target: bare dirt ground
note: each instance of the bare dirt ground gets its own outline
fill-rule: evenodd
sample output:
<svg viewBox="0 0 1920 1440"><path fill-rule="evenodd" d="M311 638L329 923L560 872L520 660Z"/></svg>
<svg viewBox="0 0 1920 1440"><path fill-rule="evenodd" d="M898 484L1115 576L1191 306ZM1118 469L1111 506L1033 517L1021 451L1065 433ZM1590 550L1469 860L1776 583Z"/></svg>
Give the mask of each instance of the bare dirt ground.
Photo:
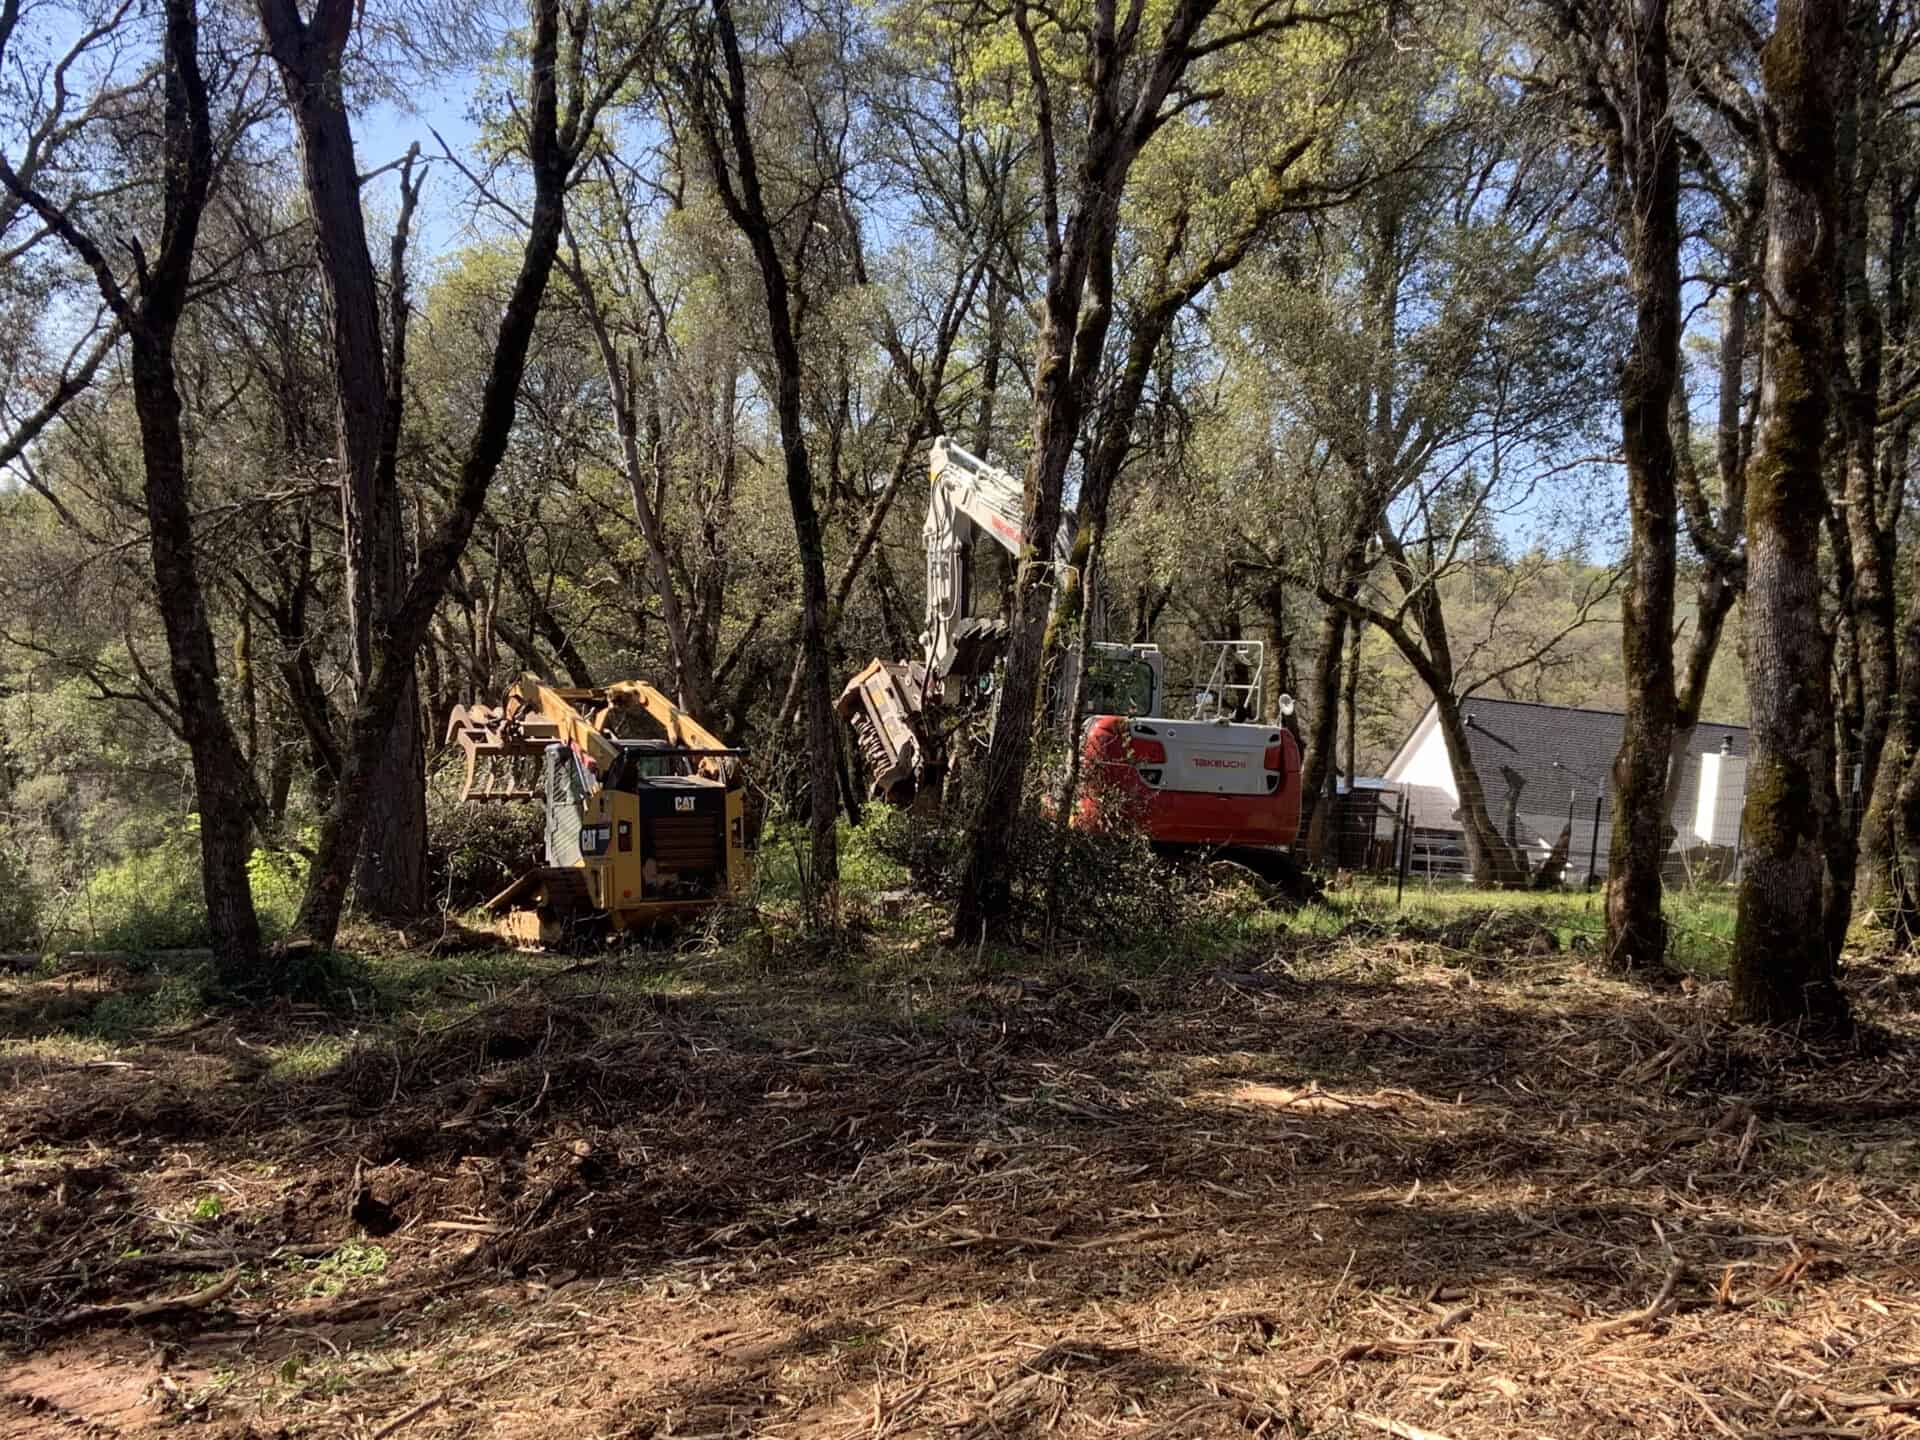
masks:
<svg viewBox="0 0 1920 1440"><path fill-rule="evenodd" d="M510 982L449 962L436 987L449 1007L375 1020L293 1009L202 1020L116 1046L59 1040L90 1007L144 981L115 973L0 983L0 1033L22 1038L0 1053L0 1437L201 1433L228 1437L953 1436L1828 1436L1897 1434L1920 1425L1920 1098L1912 972L1861 962L1850 973L1864 1038L1814 1060L1724 1023L1718 986L1652 994L1601 979L1516 921L1487 932L1284 937L1236 960L1085 979L1086 966L1035 962L985 978L929 946L854 965L774 970L709 958L665 983L636 984L620 962L526 961Z"/></svg>

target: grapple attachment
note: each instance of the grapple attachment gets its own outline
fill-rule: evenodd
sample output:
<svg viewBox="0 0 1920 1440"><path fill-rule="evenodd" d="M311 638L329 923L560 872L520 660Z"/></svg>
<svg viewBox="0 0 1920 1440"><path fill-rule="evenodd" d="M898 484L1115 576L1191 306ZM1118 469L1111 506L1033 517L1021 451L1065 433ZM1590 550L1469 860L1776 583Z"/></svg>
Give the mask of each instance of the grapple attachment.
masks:
<svg viewBox="0 0 1920 1440"><path fill-rule="evenodd" d="M459 743L466 761L461 801L520 801L538 798L541 791L523 783L512 762L521 757L540 757L547 746L561 738L556 725L541 716L524 713L510 700L504 708L479 703L454 707L449 720L446 740Z"/></svg>

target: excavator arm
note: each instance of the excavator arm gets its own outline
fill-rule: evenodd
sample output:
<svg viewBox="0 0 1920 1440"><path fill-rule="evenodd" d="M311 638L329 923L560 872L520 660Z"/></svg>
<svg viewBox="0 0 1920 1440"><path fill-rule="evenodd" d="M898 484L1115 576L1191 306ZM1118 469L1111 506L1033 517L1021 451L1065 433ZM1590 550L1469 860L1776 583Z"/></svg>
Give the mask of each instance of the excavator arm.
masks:
<svg viewBox="0 0 1920 1440"><path fill-rule="evenodd" d="M850 724L872 777L873 792L893 804L908 804L925 791L923 783L944 770L939 729L927 723L927 710L937 705L958 706L965 700L965 688L949 686L952 678L978 676L992 669L1008 632L999 614L973 614L972 543L984 536L1017 558L1027 553L1022 480L967 451L946 437L939 437L931 448L929 505L923 531L927 555L925 624L919 659L901 662L874 660L848 683L837 702L837 710ZM1158 653L1153 647L1097 644L1093 649L1102 660L1139 661L1148 667L1149 710L1157 700L1161 675ZM1057 566L1068 554L1068 533L1063 525L1048 559Z"/></svg>
<svg viewBox="0 0 1920 1440"><path fill-rule="evenodd" d="M929 505L922 533L926 551L926 607L919 659L897 663L875 660L848 683L836 706L851 725L872 778L874 793L894 803L909 803L926 774L941 767L937 738L923 721L929 705L956 703L960 697L949 689L950 678L980 675L992 669L1007 636L1006 623L998 613L974 614L973 543L984 537L1018 558L1026 551L1023 481L942 436L931 447ZM1057 561L1066 551L1064 526L1049 558Z"/></svg>
<svg viewBox="0 0 1920 1440"><path fill-rule="evenodd" d="M935 687L950 673L976 674L990 668L1006 633L999 616L970 615L973 585L971 545L984 536L1017 557L1025 547L1023 481L967 451L944 436L935 440L930 458L930 500L923 532L926 555L925 630L920 638L927 677Z"/></svg>

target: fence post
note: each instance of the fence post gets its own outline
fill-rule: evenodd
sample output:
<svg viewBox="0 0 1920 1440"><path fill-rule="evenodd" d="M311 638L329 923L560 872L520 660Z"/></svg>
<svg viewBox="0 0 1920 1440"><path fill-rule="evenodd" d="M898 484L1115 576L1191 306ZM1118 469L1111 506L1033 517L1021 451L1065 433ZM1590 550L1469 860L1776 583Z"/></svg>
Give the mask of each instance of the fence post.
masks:
<svg viewBox="0 0 1920 1440"><path fill-rule="evenodd" d="M1396 909L1403 905L1404 890L1412 847L1411 800L1410 791L1404 791L1400 797L1399 818L1396 851Z"/></svg>
<svg viewBox="0 0 1920 1440"><path fill-rule="evenodd" d="M1590 844L1589 866L1586 882L1586 890L1590 893L1597 878L1597 864L1598 842L1604 793L1596 795Z"/></svg>

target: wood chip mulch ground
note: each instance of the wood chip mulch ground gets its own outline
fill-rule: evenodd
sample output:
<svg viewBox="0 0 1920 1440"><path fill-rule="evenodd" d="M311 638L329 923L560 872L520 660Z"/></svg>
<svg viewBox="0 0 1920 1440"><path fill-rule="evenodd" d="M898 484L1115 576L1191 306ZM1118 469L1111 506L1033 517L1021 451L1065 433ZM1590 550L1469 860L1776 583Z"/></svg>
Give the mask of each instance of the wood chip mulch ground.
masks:
<svg viewBox="0 0 1920 1440"><path fill-rule="evenodd" d="M1496 1436L1883 1436L1920 1428L1920 975L1882 961L1849 970L1861 1036L1817 1052L1727 1025L1718 986L1651 993L1596 976L1577 958L1502 933L1490 941L1364 933L1281 942L1232 966L1088 981L1064 964L981 980L933 970L872 982L707 966L667 995L621 986L618 967L565 964L439 1022L365 1024L299 1011L203 1021L102 1056L18 1041L0 1052L0 1437L170 1434L391 1437L1380 1436L1427 1440ZM25 977L0 982L13 1036L72 1024L81 981ZM343 1057L315 1075L276 1070L273 1047L309 1033L343 1042Z"/></svg>

